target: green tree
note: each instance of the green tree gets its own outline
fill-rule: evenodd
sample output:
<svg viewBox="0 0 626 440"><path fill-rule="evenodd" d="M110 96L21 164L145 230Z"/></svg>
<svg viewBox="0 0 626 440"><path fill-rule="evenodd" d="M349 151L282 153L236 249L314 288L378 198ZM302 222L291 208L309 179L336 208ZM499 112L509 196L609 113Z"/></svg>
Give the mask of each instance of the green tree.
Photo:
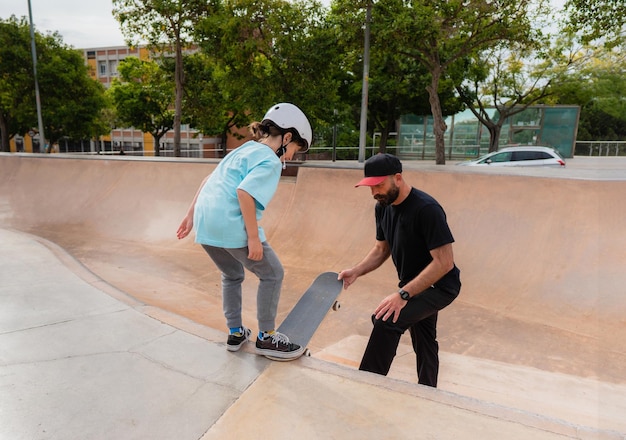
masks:
<svg viewBox="0 0 626 440"><path fill-rule="evenodd" d="M452 68L455 64L464 62L466 57L504 41L514 41L525 34L530 27L527 11L533 3L529 0L492 1L488 0L451 0L444 2L436 0L378 0L379 7L386 12L378 17L384 24L380 29L402 42L401 54L414 58L427 68L430 78L430 83L427 87L434 123L434 131L436 146L436 164L445 164L444 134L447 128L443 116L441 100L439 96L441 80L453 72L463 72L459 67ZM462 78L452 78L458 84Z"/></svg>
<svg viewBox="0 0 626 440"><path fill-rule="evenodd" d="M84 139L106 134L108 130L102 118L103 111L107 103L105 99L105 89L100 83L90 77L83 55L80 51L71 49L64 45L59 39L47 37L47 43L42 51L38 65L39 85L43 103L42 115L46 135L52 144L56 143L63 137L74 139Z"/></svg>
<svg viewBox="0 0 626 440"><path fill-rule="evenodd" d="M203 133L221 137L222 154L226 153L226 142L229 135L237 136L236 127L244 127L250 122L245 101L235 94L231 94L226 86L233 78L210 57L204 53L196 53L185 58L185 70L187 74L187 80L184 97L184 110L191 126L195 127Z"/></svg>
<svg viewBox="0 0 626 440"><path fill-rule="evenodd" d="M428 70L413 57L408 57L401 52L405 49L403 41L397 39L394 34L385 32L386 21L379 18L390 12L384 4L375 3L372 12L368 103L368 130L371 137L374 131L381 132L380 151L386 151L388 135L397 128L395 123L404 113L427 114L431 112L426 88L429 83ZM344 76L351 86L344 89L344 99L354 104L354 114L358 116L359 110L356 103L359 103L362 88L363 50L365 11L363 2L355 2L339 0L333 3L329 16L329 20L337 30L338 44L344 49L343 58L344 69L352 74ZM440 95L443 102L443 112L446 116L460 110L460 103L454 99L454 89L451 83L447 81L440 89Z"/></svg>
<svg viewBox="0 0 626 440"><path fill-rule="evenodd" d="M623 41L626 36L626 5L623 0L568 0L565 5L565 9L569 16L569 27L572 32L581 34L583 42L587 43L596 40L603 40L607 47L613 47L617 46Z"/></svg>
<svg viewBox="0 0 626 440"><path fill-rule="evenodd" d="M195 23L213 12L218 0L113 0L113 14L119 22L130 46L137 40L143 40L148 42L150 47L159 51L163 54L169 51L174 53L175 63L175 93L174 132L174 156L180 156L180 148L182 112L182 104L185 81L183 59L183 50L191 46Z"/></svg>
<svg viewBox="0 0 626 440"><path fill-rule="evenodd" d="M37 124L35 105L33 69L29 42L30 38L28 25L25 19L18 20L14 15L7 20L0 21L0 116L1 150L5 152L10 152L9 140L17 134L24 134Z"/></svg>
<svg viewBox="0 0 626 440"><path fill-rule="evenodd" d="M187 85L197 93L190 93L188 113L193 114L194 124L208 134L225 134L258 118L274 103L288 101L298 105L310 118L314 126L314 133L318 133L320 125L333 123L333 111L339 104L337 91L339 86L336 66L338 50L332 30L324 22L323 8L316 2L289 2L282 0L232 0L224 3L220 11L198 23L197 38L204 56L195 58L193 70L205 73L201 78L202 84Z"/></svg>
<svg viewBox="0 0 626 440"><path fill-rule="evenodd" d="M172 81L170 75L154 61L144 61L134 57L128 57L118 65L119 78L115 79L109 92L116 107L118 120L123 124L141 129L144 133L150 133L154 139L154 149L156 157L160 155L160 139L174 126L174 115L171 109L172 99Z"/></svg>
<svg viewBox="0 0 626 440"><path fill-rule="evenodd" d="M622 52L617 50L600 50L592 52L594 56L584 57L582 65L574 71L569 73L563 80L551 86L549 104L575 104L581 106L581 111L577 139L582 140L626 140L626 103L623 98L626 94L626 60Z"/></svg>
<svg viewBox="0 0 626 440"><path fill-rule="evenodd" d="M65 45L58 34L42 35L36 31L35 36L39 82L42 105L42 116L45 132L50 143L55 143L63 137L82 139L97 136L107 132L100 118L106 104L102 85L90 78L81 53ZM2 134L2 151L9 151L9 140L14 136L24 134L37 125L37 116L34 92L34 81L31 49L30 28L25 18L18 19L14 16L6 20L0 20L0 130Z"/></svg>
<svg viewBox="0 0 626 440"><path fill-rule="evenodd" d="M481 52L466 60L464 82L456 86L459 96L477 118L488 130L490 136L489 143L489 152L497 151L503 126L509 118L524 111L531 105L543 102L550 93L550 87L574 61L570 58L565 60L562 56L554 57L540 53L541 42L528 40L523 43L508 43L506 47L498 46L491 50ZM487 107L494 107L498 110L492 115Z"/></svg>

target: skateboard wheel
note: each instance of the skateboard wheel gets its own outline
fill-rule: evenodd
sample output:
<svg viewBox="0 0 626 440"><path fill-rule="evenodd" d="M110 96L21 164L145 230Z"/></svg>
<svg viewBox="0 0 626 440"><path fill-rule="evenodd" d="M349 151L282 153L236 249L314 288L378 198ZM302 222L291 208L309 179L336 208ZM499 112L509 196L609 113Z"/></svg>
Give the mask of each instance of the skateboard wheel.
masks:
<svg viewBox="0 0 626 440"><path fill-rule="evenodd" d="M306 349L305 350L303 354L304 356L309 357L311 356L311 353L309 349L308 348Z"/></svg>
<svg viewBox="0 0 626 440"><path fill-rule="evenodd" d="M333 304L332 309L335 311L339 310L341 306L341 304L337 301L336 300Z"/></svg>

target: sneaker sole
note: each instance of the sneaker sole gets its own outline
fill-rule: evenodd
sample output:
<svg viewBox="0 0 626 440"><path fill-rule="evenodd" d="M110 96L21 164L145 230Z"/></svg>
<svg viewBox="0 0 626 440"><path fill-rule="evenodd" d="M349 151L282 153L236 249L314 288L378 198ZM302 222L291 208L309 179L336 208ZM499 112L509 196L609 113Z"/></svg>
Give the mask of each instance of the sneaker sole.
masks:
<svg viewBox="0 0 626 440"><path fill-rule="evenodd" d="M291 361L299 358L305 353L306 349L303 347L295 351L287 352L280 352L275 350L267 349L256 349L256 353L265 357L271 360L278 361Z"/></svg>
<svg viewBox="0 0 626 440"><path fill-rule="evenodd" d="M240 350L244 345L244 344L249 341L244 341L237 345L228 345L227 343L227 347L226 347L229 352L235 352Z"/></svg>

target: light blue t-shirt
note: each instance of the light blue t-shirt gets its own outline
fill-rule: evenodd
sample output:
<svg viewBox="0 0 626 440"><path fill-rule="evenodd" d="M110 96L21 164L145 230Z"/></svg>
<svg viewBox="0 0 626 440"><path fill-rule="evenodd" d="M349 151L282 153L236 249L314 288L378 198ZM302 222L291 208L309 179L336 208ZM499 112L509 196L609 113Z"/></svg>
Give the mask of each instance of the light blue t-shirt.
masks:
<svg viewBox="0 0 626 440"><path fill-rule="evenodd" d="M194 226L196 230L195 242L222 248L241 248L249 245L237 194L237 189L243 189L256 200L256 217L259 222L265 208L275 194L281 173L281 162L275 152L267 146L255 141L249 141L226 155L212 173L199 193L194 212ZM264 230L259 226L259 237L262 242L266 240Z"/></svg>

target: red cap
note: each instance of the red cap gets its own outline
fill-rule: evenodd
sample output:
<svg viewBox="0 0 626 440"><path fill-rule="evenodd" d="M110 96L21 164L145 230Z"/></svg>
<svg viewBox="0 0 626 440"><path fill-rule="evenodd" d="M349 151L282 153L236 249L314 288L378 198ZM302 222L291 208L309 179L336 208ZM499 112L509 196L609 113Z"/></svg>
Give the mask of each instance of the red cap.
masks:
<svg viewBox="0 0 626 440"><path fill-rule="evenodd" d="M383 182L388 176L402 173L402 164L398 158L390 154L383 154L379 153L366 160L364 166L364 171L365 177L357 184L354 186L376 186Z"/></svg>
<svg viewBox="0 0 626 440"><path fill-rule="evenodd" d="M360 182L355 185L355 187L364 186L374 186L378 185L384 181L388 176L384 175L386 176L377 176L367 177L363 178Z"/></svg>

